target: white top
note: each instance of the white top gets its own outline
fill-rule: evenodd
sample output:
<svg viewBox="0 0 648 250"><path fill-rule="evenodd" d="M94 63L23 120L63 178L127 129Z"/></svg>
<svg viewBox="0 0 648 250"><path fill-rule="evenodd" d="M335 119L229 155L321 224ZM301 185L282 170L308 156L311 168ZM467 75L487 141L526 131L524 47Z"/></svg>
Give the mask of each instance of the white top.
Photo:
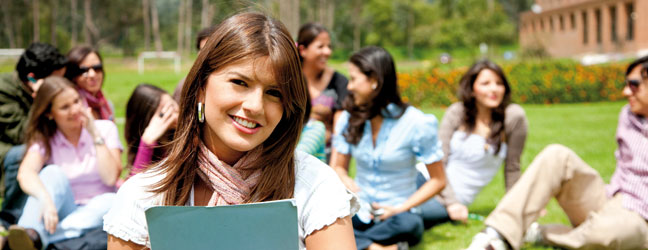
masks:
<svg viewBox="0 0 648 250"><path fill-rule="evenodd" d="M354 215L359 208L357 197L346 189L333 170L316 158L302 152L295 152L296 181L294 192L294 198L296 202L298 214L298 229L300 241L299 243L300 249L305 249L305 238L313 232L333 223L339 218ZM124 183L118 191L115 203L111 209L104 217L104 231L123 240L150 247L146 220L144 212L148 208L161 205L162 195L148 192L148 187L164 177L151 170L134 176ZM194 203L190 200L189 205Z"/></svg>
<svg viewBox="0 0 648 250"><path fill-rule="evenodd" d="M450 144L450 152L446 168L446 172L447 178L455 193L457 200L466 206L471 204L478 193L493 179L506 156L507 148L506 143L502 143L499 152L495 156L495 149L492 145L487 145L485 137L475 134L471 134L467 137L464 131L457 130L453 134Z"/></svg>

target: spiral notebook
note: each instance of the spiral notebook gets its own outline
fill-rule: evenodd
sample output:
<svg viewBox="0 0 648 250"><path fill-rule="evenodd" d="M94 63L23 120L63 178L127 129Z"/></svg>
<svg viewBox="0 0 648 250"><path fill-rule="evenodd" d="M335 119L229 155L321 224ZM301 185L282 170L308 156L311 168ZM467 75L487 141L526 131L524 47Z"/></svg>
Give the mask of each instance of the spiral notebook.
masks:
<svg viewBox="0 0 648 250"><path fill-rule="evenodd" d="M152 250L203 249L266 249L297 250L299 246L297 210L293 199L227 206L207 207L165 206L153 207L145 211Z"/></svg>

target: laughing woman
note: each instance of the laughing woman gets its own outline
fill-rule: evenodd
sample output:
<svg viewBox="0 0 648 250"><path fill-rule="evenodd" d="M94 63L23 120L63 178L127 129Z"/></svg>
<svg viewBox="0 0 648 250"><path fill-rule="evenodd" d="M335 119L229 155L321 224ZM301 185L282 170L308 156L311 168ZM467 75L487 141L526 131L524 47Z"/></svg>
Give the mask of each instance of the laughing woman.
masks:
<svg viewBox="0 0 648 250"><path fill-rule="evenodd" d="M9 246L13 249L32 249L44 247L51 243L81 236L88 230L102 226L102 217L109 209L115 196L115 183L121 171L121 146L117 129L114 123L106 120L94 120L89 109L85 108L76 89L67 79L60 77L47 77L39 90L30 111L28 126L26 131L27 151L19 169L17 178L21 188L29 196L17 226L10 227Z"/></svg>
<svg viewBox="0 0 648 250"><path fill-rule="evenodd" d="M354 195L348 192L332 170L318 159L304 153L296 153L295 149L302 129L307 99L307 88L301 73L298 53L293 41L283 24L262 14L244 13L228 18L218 26L197 58L183 86L176 136L166 157L160 164L130 178L120 189L114 206L105 217L104 229L109 235L109 249L141 249L150 245L144 211L153 206L163 205L216 206L295 198L298 208L299 249L354 249L351 218L358 206Z"/></svg>
<svg viewBox="0 0 648 250"><path fill-rule="evenodd" d="M441 160L443 155L440 142L437 138L437 121L435 117L426 115L419 110L402 102L397 86L396 72L392 57L386 50L376 47L367 47L357 52L350 57L349 72L351 80L348 86L350 94L344 103L345 110L336 125L333 140L334 153L331 160L332 166L349 189L358 192L362 207L359 213L353 217L353 225L358 249L381 249L385 247L396 247L396 243L414 245L420 241L423 231L423 220L417 207L438 193L445 185L445 175ZM418 160L425 163L431 179L417 189L416 183L417 172L415 165ZM357 170L354 182L347 173L351 156L355 157Z"/></svg>
<svg viewBox="0 0 648 250"><path fill-rule="evenodd" d="M102 88L105 76L101 55L96 49L86 46L79 46L70 50L67 55L68 61L67 69L65 77L77 85L77 88L85 106L90 107L95 118L101 120L114 120L114 108L112 103L103 95Z"/></svg>

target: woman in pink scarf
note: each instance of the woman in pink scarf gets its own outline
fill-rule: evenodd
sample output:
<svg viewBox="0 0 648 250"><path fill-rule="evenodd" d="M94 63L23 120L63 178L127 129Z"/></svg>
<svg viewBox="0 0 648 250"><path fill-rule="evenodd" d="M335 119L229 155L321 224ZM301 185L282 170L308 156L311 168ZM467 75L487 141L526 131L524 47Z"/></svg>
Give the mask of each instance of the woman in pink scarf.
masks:
<svg viewBox="0 0 648 250"><path fill-rule="evenodd" d="M96 49L86 46L78 46L70 50L67 55L68 59L67 71L64 77L75 83L85 105L91 108L95 119L104 120L114 120L113 110L113 105L109 100L105 98L101 90L105 74L103 68L102 59L100 54Z"/></svg>

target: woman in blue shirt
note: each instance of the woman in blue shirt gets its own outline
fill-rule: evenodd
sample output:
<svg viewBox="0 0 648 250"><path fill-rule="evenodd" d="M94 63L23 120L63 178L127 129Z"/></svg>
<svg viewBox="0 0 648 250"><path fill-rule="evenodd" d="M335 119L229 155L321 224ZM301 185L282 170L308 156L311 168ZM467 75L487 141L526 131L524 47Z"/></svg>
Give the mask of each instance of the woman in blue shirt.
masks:
<svg viewBox="0 0 648 250"><path fill-rule="evenodd" d="M444 188L446 181L442 163L443 153L441 143L437 137L437 119L432 115L427 115L417 109L402 102L397 86L396 72L392 57L386 50L376 47L367 47L351 55L349 68L350 80L347 88L350 92L343 105L345 110L336 124L333 139L334 152L330 163L347 187L358 194L362 204L361 210L353 218L354 232L358 249L376 249L406 242L411 246L420 241L423 231L423 222L417 207L432 197ZM424 162L432 178L417 189L416 182L417 172L415 165L417 161ZM355 181L348 176L348 167L352 155L355 159L357 171Z"/></svg>

